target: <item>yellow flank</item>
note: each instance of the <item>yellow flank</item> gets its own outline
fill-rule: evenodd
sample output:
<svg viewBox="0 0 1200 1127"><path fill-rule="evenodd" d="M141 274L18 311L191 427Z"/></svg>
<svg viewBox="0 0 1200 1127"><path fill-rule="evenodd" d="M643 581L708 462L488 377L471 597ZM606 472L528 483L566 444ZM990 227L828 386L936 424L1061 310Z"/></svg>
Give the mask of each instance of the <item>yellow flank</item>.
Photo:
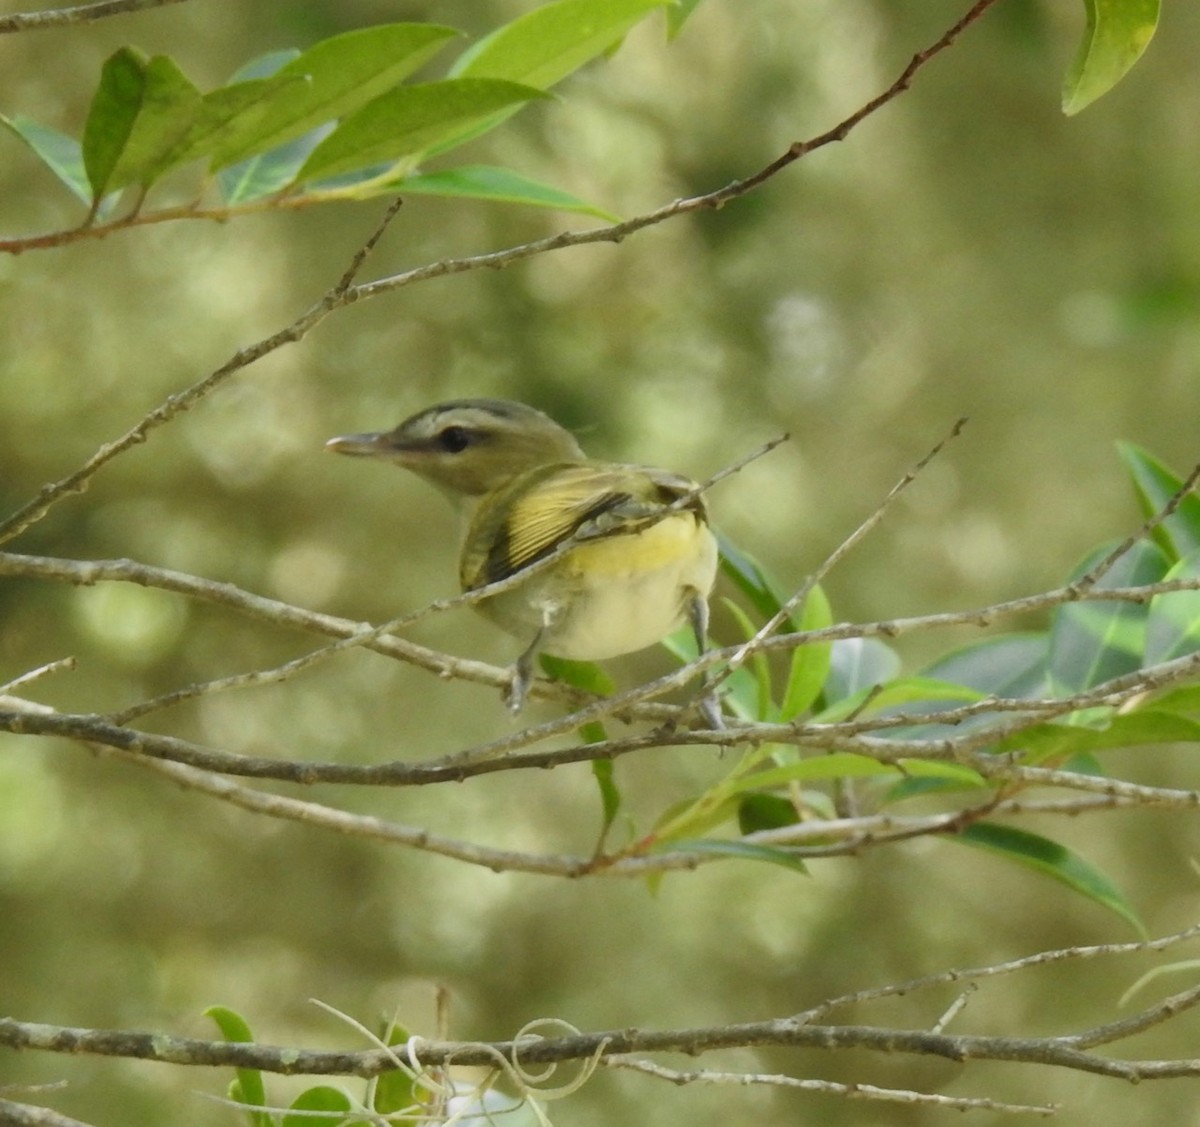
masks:
<svg viewBox="0 0 1200 1127"><path fill-rule="evenodd" d="M563 561L563 571L597 577L615 577L651 571L690 559L696 550L698 538L709 536L706 528L701 528L693 512L683 511L655 523L635 534L604 537L594 542L584 542L571 551Z"/></svg>

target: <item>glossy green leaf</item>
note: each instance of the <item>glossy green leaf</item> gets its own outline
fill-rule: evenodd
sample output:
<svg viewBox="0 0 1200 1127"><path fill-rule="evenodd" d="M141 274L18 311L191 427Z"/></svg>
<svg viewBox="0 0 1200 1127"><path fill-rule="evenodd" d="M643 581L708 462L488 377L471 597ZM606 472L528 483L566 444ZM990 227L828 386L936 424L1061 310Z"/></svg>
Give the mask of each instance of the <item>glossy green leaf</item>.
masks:
<svg viewBox="0 0 1200 1127"><path fill-rule="evenodd" d="M922 675L937 680L964 685L981 693L1002 698L1032 698L1045 696L1048 690L1049 637L1047 633L1015 633L978 642L953 651L926 669Z"/></svg>
<svg viewBox="0 0 1200 1127"><path fill-rule="evenodd" d="M985 788L990 785L986 779L976 771L958 764L931 760L906 759L899 761L898 766L905 776L888 790L882 801L882 805L889 805L909 799L934 794L952 794Z"/></svg>
<svg viewBox="0 0 1200 1127"><path fill-rule="evenodd" d="M500 109L518 105L546 96L534 88L500 80L468 78L397 87L344 118L337 128L317 145L298 174L297 180L306 181L334 176L378 164L390 164L406 157L414 158L472 124L491 118Z"/></svg>
<svg viewBox="0 0 1200 1127"><path fill-rule="evenodd" d="M654 9L673 0L559 0L529 12L485 37L457 59L450 72L452 77L486 77L512 81L545 90L589 61L616 48L626 31ZM464 143L500 124L517 110L512 106L451 135L432 154Z"/></svg>
<svg viewBox="0 0 1200 1127"><path fill-rule="evenodd" d="M1155 32L1159 16L1160 0L1084 0L1087 22L1085 34L1064 81L1062 105L1065 114L1075 114L1110 90L1133 66L1148 46Z"/></svg>
<svg viewBox="0 0 1200 1127"><path fill-rule="evenodd" d="M248 1068L236 1068L235 1072L237 1077L236 1083L237 1099L248 1107L251 1120L255 1127L271 1127L271 1118L267 1113L252 1110L266 1106L265 1086L260 1070ZM252 1043L254 1038L248 1025L241 1015L226 1007L217 1005L207 1008L203 1013L215 1022L226 1042Z"/></svg>
<svg viewBox="0 0 1200 1127"><path fill-rule="evenodd" d="M786 686L780 708L780 719L786 722L811 709L820 696L828 678L832 662L832 643L814 643L797 647L792 653ZM813 631L825 628L832 624L832 609L822 589L818 586L813 586L798 617L800 631Z"/></svg>
<svg viewBox="0 0 1200 1127"><path fill-rule="evenodd" d="M213 149L213 168L221 168L299 137L317 126L353 112L395 86L431 58L457 31L451 28L428 24L392 23L359 29L324 40L284 64L276 73L280 78L299 77L304 82L282 99L271 101L261 114L232 122Z"/></svg>
<svg viewBox="0 0 1200 1127"><path fill-rule="evenodd" d="M653 842L656 850L672 847L674 842L682 837L699 838L732 821L736 818L738 799L721 783L697 796L692 796L670 804L656 819L647 841Z"/></svg>
<svg viewBox="0 0 1200 1127"><path fill-rule="evenodd" d="M783 606L785 599L780 593L781 588L770 578L758 562L726 538L718 534L720 554L720 569L749 600L764 621L774 616ZM786 632L794 632L798 625L790 619L780 629Z"/></svg>
<svg viewBox="0 0 1200 1127"><path fill-rule="evenodd" d="M319 138L333 128L327 123L314 139L312 132L267 152L238 161L216 172L216 181L223 201L229 204L245 203L274 194L292 183L298 170ZM225 98L236 97L232 92L248 87L253 91L267 85L260 100L251 102L245 109L245 117L235 113L219 128L217 138L205 138L206 148L211 149L221 137L253 132L270 109L270 103L286 86L305 82L300 75L279 76L280 69L301 55L299 50L289 48L266 53L251 60L238 69L225 87L206 96L206 101L226 91Z"/></svg>
<svg viewBox="0 0 1200 1127"><path fill-rule="evenodd" d="M1148 608L1141 604L1118 601L1081 600L1060 606L1055 613L1050 633L1049 671L1054 690L1064 695L1079 692L1141 667L1145 648ZM1166 573L1168 561L1156 545L1143 541L1135 544L1096 584L1096 589L1144 585L1159 581ZM1086 575L1112 551L1112 545L1099 548L1089 556L1074 574L1074 578Z"/></svg>
<svg viewBox="0 0 1200 1127"><path fill-rule="evenodd" d="M947 839L987 850L1041 872L1113 912L1128 922L1144 937L1145 929L1136 912L1123 895L1101 872L1065 846L1030 832L995 823L979 822L965 828L962 832Z"/></svg>
<svg viewBox="0 0 1200 1127"><path fill-rule="evenodd" d="M1188 716L1200 716L1200 685L1183 685L1166 690L1160 695L1154 698L1152 705L1153 709Z"/></svg>
<svg viewBox="0 0 1200 1127"><path fill-rule="evenodd" d="M983 695L965 686L937 681L923 677L912 677L891 681L880 686L875 682L851 695L837 701L813 717L814 721L821 723L838 722L851 715L860 714L874 716L900 713L912 714L915 719L941 708L970 703L983 699ZM884 728L879 734L885 738L889 730Z"/></svg>
<svg viewBox="0 0 1200 1127"><path fill-rule="evenodd" d="M728 680L726 693L728 703L733 706L735 714L746 720L770 721L774 719L775 710L773 700L771 670L767 656L761 652L754 652L737 672L746 673L745 677L731 676ZM727 599L722 599L723 605L740 629L743 641L750 641L757 632L757 624L735 603Z"/></svg>
<svg viewBox="0 0 1200 1127"><path fill-rule="evenodd" d="M1185 590L1157 595L1150 602L1146 630L1144 661L1147 665L1168 661L1200 650L1200 590ZM1196 552L1182 560L1167 572L1165 580L1194 579L1200 576L1200 552Z"/></svg>
<svg viewBox="0 0 1200 1127"><path fill-rule="evenodd" d="M86 205L92 204L93 194L84 164L80 142L67 135L19 115L11 118L0 114L0 122L28 146L61 182L79 199Z"/></svg>
<svg viewBox="0 0 1200 1127"><path fill-rule="evenodd" d="M787 799L778 795L756 792L750 792L743 795L738 806L738 820L739 830L743 835L760 831L783 828L798 823L799 817L795 805Z"/></svg>
<svg viewBox="0 0 1200 1127"><path fill-rule="evenodd" d="M615 779L615 767L612 759L596 759L591 762L591 770L599 791L601 801L602 819L600 842L604 841L620 810L622 801L621 794ZM586 739L585 742L599 742L594 739Z"/></svg>
<svg viewBox="0 0 1200 1127"><path fill-rule="evenodd" d="M798 782L899 774L898 768L867 756L848 752L834 752L828 754L808 756L783 765L749 773L739 780L733 791L737 792L767 790Z"/></svg>
<svg viewBox="0 0 1200 1127"><path fill-rule="evenodd" d="M224 200L230 204L244 204L276 194L293 185L301 168L319 142L335 127L330 123L282 145L222 169L217 175L217 181Z"/></svg>
<svg viewBox="0 0 1200 1127"><path fill-rule="evenodd" d="M896 677L901 667L900 659L892 649L877 638L851 638L835 641L831 647L829 673L825 683L825 698L832 703L857 696L889 681Z"/></svg>
<svg viewBox="0 0 1200 1127"><path fill-rule="evenodd" d="M1131 477L1144 517L1149 518L1162 510L1182 486L1183 481L1162 462L1144 449L1130 443L1118 443L1118 450ZM1200 550L1200 499L1192 492L1182 499L1174 512L1159 523L1150 535L1173 563Z"/></svg>
<svg viewBox="0 0 1200 1127"><path fill-rule="evenodd" d="M671 852L696 853L737 859L757 861L779 865L807 875L808 870L802 858L796 853L786 849L733 840L702 839L671 841L655 852Z"/></svg>
<svg viewBox="0 0 1200 1127"><path fill-rule="evenodd" d="M612 677L597 663L567 659L547 654L540 654L539 663L548 676L582 690L600 696L609 696L615 692L616 686Z"/></svg>
<svg viewBox="0 0 1200 1127"><path fill-rule="evenodd" d="M542 89L548 88L589 61L603 54L649 13L672 2L668 0L559 0L535 8L486 36L461 56L451 69L452 76L503 79Z"/></svg>
<svg viewBox="0 0 1200 1127"><path fill-rule="evenodd" d="M139 108L119 156L109 174L104 190L115 191L133 183L147 187L162 175L175 163L173 156L201 111L202 99L200 92L168 56L156 56L145 63Z"/></svg>
<svg viewBox="0 0 1200 1127"><path fill-rule="evenodd" d="M619 217L562 190L526 177L507 169L474 164L440 172L418 174L385 185L377 190L384 192L465 198L524 205L588 215L610 222L619 222Z"/></svg>
<svg viewBox="0 0 1200 1127"><path fill-rule="evenodd" d="M996 745L996 751L1020 753L1025 762L1036 764L1052 760L1061 761L1106 750L1139 746L1158 746L1174 743L1200 744L1200 722L1176 712L1150 707L1123 713L1111 713L1106 723L1090 726L1056 723L1043 724L1007 738Z"/></svg>
<svg viewBox="0 0 1200 1127"><path fill-rule="evenodd" d="M192 161L209 157L222 136L235 129L250 129L269 112L273 103L305 84L300 76L254 76L245 81L236 80L203 96L197 113L168 156L168 164L173 167ZM279 65L296 56L297 51L276 52L271 58L279 58Z"/></svg>
<svg viewBox="0 0 1200 1127"><path fill-rule="evenodd" d="M94 203L107 194L112 175L129 139L141 108L146 84L146 57L132 48L123 47L108 58L102 66L100 81L89 108L82 141L82 155Z"/></svg>
<svg viewBox="0 0 1200 1127"><path fill-rule="evenodd" d="M284 1114L281 1127L312 1127L316 1124L337 1127L346 1120L335 1117L337 1113L350 1113L355 1106L346 1092L329 1085L317 1085L302 1092L291 1104L289 1111L308 1114ZM320 1117L310 1113L326 1113Z"/></svg>

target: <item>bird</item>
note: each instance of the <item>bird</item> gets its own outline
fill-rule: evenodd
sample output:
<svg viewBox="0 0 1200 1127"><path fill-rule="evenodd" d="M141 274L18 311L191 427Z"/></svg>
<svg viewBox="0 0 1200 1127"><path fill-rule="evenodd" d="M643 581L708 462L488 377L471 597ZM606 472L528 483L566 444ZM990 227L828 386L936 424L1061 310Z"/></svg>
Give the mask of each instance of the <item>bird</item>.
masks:
<svg viewBox="0 0 1200 1127"><path fill-rule="evenodd" d="M718 550L699 485L687 477L654 467L588 459L571 433L537 408L506 399L466 398L439 403L414 414L389 431L338 436L327 440L326 449L340 454L369 457L407 469L446 493L463 514L464 528L459 557L459 582L465 593L530 572L475 605L487 617L527 645L512 667L506 698L512 712L519 712L531 686L538 654L593 662L634 652L656 644L687 621L702 653L707 648L708 600L718 569ZM710 726L722 726L719 704L705 693L700 710Z"/></svg>

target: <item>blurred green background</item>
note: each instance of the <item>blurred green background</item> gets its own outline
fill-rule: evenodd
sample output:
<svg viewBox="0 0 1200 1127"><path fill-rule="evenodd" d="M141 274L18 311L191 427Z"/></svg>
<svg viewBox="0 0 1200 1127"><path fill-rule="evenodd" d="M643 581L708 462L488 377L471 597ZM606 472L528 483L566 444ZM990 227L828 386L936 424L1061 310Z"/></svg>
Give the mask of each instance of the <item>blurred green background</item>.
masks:
<svg viewBox="0 0 1200 1127"><path fill-rule="evenodd" d="M783 429L795 440L720 486L710 500L721 528L795 586L962 414L971 424L827 582L837 619L867 619L983 605L1055 585L1088 549L1139 524L1113 442L1142 442L1183 472L1195 462L1200 351L1200 86L1194 66L1200 7L1168 4L1156 43L1118 90L1070 121L1059 112L1059 85L1083 26L1082 4L1005 0L880 115L731 207L665 224L632 238L412 287L337 313L300 344L279 350L108 468L8 549L74 558L132 556L342 615L381 620L454 591L455 521L440 497L414 478L321 453L329 435L386 427L438 398L491 394L528 400L578 430L589 452L707 475ZM218 1001L241 1011L266 1042L353 1046L355 1037L306 1002L314 996L370 1022L384 1011L431 1035L432 983L451 988L453 1036L505 1038L535 1016L559 1016L583 1028L704 1025L785 1015L839 992L1064 945L1133 938L1097 907L994 860L933 841L813 866L811 878L730 862L668 879L656 896L636 882L507 875L251 816L66 744L2 736L0 763L0 1012L29 1021L213 1035L200 1011ZM377 201L227 222L165 225L1 260L0 504L6 513L238 349L290 323L335 281L386 205ZM507 164L629 216L742 176L866 102L966 7L940 0L706 0L675 44L650 20L616 53L476 145L469 159ZM185 683L281 661L313 642L153 591L11 581L0 586L0 681L69 654L79 669L38 687L38 699L70 710L110 711ZM528 0L298 1L232 6L202 0L82 28L0 38L0 107L78 134L102 59L123 43L170 54L206 89L256 54L387 19L435 20L477 35L533 6ZM147 726L249 753L362 762L429 758L507 732L512 722L492 694L356 652L281 686L224 695L148 718ZM521 849L586 853L594 843L599 808L586 766L443 788L375 793L332 787L303 795L469 840ZM1132 1085L1026 1068L748 1051L706 1064L1066 1105L1074 1123L1190 1122L1195 1085ZM675 1087L606 1073L552 1113L559 1124L940 1124L947 1113L777 1092ZM234 1114L192 1094L224 1091L228 1075L90 1059L2 1056L0 1083L70 1081L53 1106L103 1127L233 1123ZM1195 921L1196 819L1138 812L1041 825L1107 869L1158 934ZM366 270L371 277L589 224L565 215L411 197ZM957 1028L1035 1035L1113 1018L1117 998L1146 964L1051 970L982 990ZM77 224L78 209L15 139L0 136L0 229L10 236ZM642 824L725 769L706 751L680 750L618 764ZM415 640L500 663L515 643L463 612L420 625ZM849 1020L929 1026L949 994L849 1013ZM1115 764L1138 779L1194 786L1192 764L1165 753ZM1188 1055L1187 1021L1135 1044L1143 1055ZM905 639L910 669L971 635ZM667 666L652 652L611 664L622 685Z"/></svg>

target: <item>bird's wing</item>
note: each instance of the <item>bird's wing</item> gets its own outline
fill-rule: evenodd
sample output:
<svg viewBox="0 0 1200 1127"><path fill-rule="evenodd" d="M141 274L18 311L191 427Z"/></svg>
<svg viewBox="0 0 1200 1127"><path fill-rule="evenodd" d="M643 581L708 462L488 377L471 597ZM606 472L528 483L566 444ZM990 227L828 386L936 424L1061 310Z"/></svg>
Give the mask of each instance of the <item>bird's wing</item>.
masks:
<svg viewBox="0 0 1200 1127"><path fill-rule="evenodd" d="M462 561L463 587L469 589L502 579L546 556L566 539L619 534L640 530L644 521L696 487L685 477L660 470L612 463L560 464L541 466L517 477L486 503L469 530ZM703 515L703 504L696 498L698 514Z"/></svg>

